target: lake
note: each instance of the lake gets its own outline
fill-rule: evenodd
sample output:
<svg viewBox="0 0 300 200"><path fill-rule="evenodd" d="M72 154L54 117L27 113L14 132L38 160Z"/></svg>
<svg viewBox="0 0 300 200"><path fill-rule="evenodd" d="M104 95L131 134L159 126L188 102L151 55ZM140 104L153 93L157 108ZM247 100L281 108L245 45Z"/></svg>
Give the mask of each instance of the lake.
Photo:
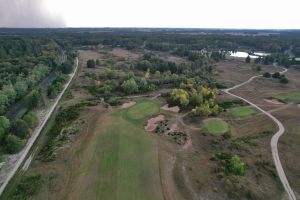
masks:
<svg viewBox="0 0 300 200"><path fill-rule="evenodd" d="M235 52L229 52L230 54L230 56L240 58L246 58L249 54L246 52L239 51ZM250 58L257 58L261 56L261 57L266 56L271 54L268 53L256 52L252 53L255 55L250 55Z"/></svg>

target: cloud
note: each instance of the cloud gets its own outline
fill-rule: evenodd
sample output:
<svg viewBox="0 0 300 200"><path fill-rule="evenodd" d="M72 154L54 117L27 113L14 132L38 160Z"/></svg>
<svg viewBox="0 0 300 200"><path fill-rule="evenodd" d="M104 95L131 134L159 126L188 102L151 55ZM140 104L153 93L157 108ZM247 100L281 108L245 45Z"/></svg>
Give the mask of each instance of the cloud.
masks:
<svg viewBox="0 0 300 200"><path fill-rule="evenodd" d="M46 8L44 0L0 0L0 27L16 27L20 28L39 27L64 27L65 25L64 19L60 16L52 13Z"/></svg>

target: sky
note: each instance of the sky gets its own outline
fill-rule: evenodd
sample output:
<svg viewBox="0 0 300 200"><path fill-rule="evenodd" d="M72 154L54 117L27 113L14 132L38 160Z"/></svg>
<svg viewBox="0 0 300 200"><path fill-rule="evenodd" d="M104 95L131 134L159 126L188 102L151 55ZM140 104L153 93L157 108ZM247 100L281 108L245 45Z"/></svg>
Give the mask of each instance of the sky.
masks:
<svg viewBox="0 0 300 200"><path fill-rule="evenodd" d="M0 0L0 27L159 27L208 28L267 29L300 29L300 13L298 10L300 4L299 0L232 0L129 0Z"/></svg>

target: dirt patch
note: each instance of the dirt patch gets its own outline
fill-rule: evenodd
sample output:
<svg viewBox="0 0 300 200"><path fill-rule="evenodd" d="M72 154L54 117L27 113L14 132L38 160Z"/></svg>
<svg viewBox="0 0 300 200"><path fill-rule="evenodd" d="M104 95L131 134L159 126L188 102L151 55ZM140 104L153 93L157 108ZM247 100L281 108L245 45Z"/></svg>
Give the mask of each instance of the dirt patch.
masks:
<svg viewBox="0 0 300 200"><path fill-rule="evenodd" d="M152 118L147 121L147 125L144 127L146 131L150 132L155 130L158 125L158 123L164 120L165 120L165 116L163 115L159 115L156 117Z"/></svg>
<svg viewBox="0 0 300 200"><path fill-rule="evenodd" d="M161 108L166 111L169 111L177 113L181 110L180 109L178 106L169 107L169 105L167 104L162 107Z"/></svg>
<svg viewBox="0 0 300 200"><path fill-rule="evenodd" d="M131 59L134 59L135 60L139 58L139 55L124 49L118 48L114 48L111 53L115 56L120 57Z"/></svg>
<svg viewBox="0 0 300 200"><path fill-rule="evenodd" d="M86 61L90 59L102 59L103 57L103 55L95 51L91 50L79 50L80 58L81 60Z"/></svg>
<svg viewBox="0 0 300 200"><path fill-rule="evenodd" d="M277 105L282 105L285 103L278 101L280 100L275 99L271 98L273 99L264 99L266 102L271 103Z"/></svg>
<svg viewBox="0 0 300 200"><path fill-rule="evenodd" d="M122 104L121 108L123 109L128 108L136 104L136 102L134 101L129 101L131 102L127 102L123 104Z"/></svg>

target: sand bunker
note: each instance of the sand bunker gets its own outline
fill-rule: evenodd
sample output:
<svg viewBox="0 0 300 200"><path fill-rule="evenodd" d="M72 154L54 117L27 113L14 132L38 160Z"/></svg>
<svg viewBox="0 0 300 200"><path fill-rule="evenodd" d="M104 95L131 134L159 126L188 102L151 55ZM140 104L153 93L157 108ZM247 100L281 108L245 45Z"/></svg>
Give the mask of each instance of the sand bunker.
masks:
<svg viewBox="0 0 300 200"><path fill-rule="evenodd" d="M177 106L169 107L169 105L167 104L165 105L162 107L160 107L164 110L173 112L178 113L180 110L181 109Z"/></svg>
<svg viewBox="0 0 300 200"><path fill-rule="evenodd" d="M274 99L264 99L265 101L273 104L279 105L283 105L285 103L278 101L280 100Z"/></svg>
<svg viewBox="0 0 300 200"><path fill-rule="evenodd" d="M144 127L146 131L149 131L150 132L155 130L158 125L159 122L165 120L165 116L163 115L159 115L155 117L150 119L147 121L147 125Z"/></svg>
<svg viewBox="0 0 300 200"><path fill-rule="evenodd" d="M127 108L128 108L136 104L136 102L132 101L122 104L121 108L124 108L122 109Z"/></svg>

